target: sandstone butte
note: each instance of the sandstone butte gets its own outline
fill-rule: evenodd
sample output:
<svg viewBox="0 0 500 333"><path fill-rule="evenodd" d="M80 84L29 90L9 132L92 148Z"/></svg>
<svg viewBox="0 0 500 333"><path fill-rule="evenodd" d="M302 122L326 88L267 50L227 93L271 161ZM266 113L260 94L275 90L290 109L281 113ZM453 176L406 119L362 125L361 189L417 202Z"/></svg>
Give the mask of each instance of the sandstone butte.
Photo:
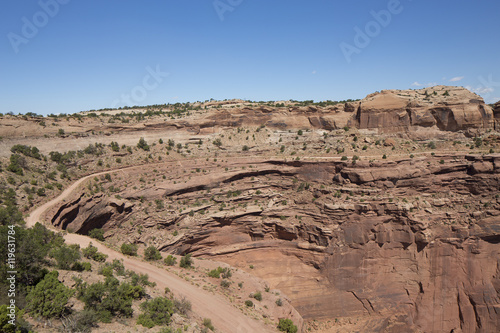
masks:
<svg viewBox="0 0 500 333"><path fill-rule="evenodd" d="M57 227L85 235L94 228L104 228L107 241L118 243L126 239L140 244L153 243L164 253L185 254L226 262L268 281L272 287L283 291L306 322L317 321L309 326L315 332L499 332L500 328L500 154L470 154L466 152L425 154L411 158L406 155L388 160L364 158L356 164L336 158L290 160L246 153L211 163L202 159L183 164L176 160L160 162L148 167L119 171L124 175L118 199L100 194L87 195L83 189L49 212L50 222ZM326 106L245 106L237 101L228 101L240 105L233 108L224 107L224 103L216 104L219 108L184 120L147 121L143 124L106 124L104 128L117 130L125 136L141 130L161 134L170 129L186 140L194 136L214 138L220 129L264 125L272 131L287 131L291 129L335 130L346 127L355 128L371 143L371 136L386 137L386 146L395 146L400 138L421 140L460 135L465 139L499 129L500 102L491 107L477 95L463 88L439 86L420 90L388 90L372 94L359 101ZM149 202L163 200L174 207L145 216L137 198ZM138 189L131 188L148 169L166 176ZM179 211L182 202L200 202L208 200L189 215L190 210ZM4 130L14 138L28 123ZM136 217L142 221L140 234L127 222ZM161 237L162 232L180 231L176 237ZM499 135L488 138L500 148ZM179 176L180 164L190 177ZM225 150L235 152L228 144ZM193 171L202 167L205 172Z"/></svg>

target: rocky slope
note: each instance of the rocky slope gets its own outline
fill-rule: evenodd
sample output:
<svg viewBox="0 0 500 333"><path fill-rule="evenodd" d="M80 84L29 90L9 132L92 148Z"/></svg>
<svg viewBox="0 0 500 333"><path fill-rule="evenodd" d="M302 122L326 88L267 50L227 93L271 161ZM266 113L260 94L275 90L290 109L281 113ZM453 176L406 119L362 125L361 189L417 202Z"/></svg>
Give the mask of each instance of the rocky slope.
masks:
<svg viewBox="0 0 500 333"><path fill-rule="evenodd" d="M448 155L389 161L359 161L355 163L336 160L311 162L271 160L235 161L217 166L209 163L191 167L206 167L206 174L189 173L179 178L168 164L157 170L157 176L166 175L167 179L145 188L120 192L123 202L110 199L90 208L83 197L62 206L54 216L53 223L84 233L110 210L115 212L102 226L111 240L117 232L140 244L153 242L163 251L179 254L190 253L199 257L213 258L243 269L268 281L272 288L279 288L289 296L294 306L305 319L350 321L352 329L363 331L420 332L492 332L499 328L500 248L500 200L497 195L500 184L500 155L475 156ZM142 216L136 203L139 198L145 203L165 198L168 207ZM135 220L134 227L129 227L123 214L116 211L116 207L128 207L128 221ZM142 174L126 176L132 182ZM179 230L175 237L170 236L169 230ZM80 212L77 219L72 218L75 211Z"/></svg>
<svg viewBox="0 0 500 333"><path fill-rule="evenodd" d="M158 140L164 132L169 132L174 137L194 136L198 139L206 138L227 128L247 127L264 125L275 130L306 129L319 129L328 130L341 129L347 126L381 134L386 133L403 134L415 137L431 138L443 132L462 132L469 136L475 136L481 131L494 128L496 119L500 117L498 103L495 112L485 103L481 97L461 87L438 86L419 90L387 90L371 94L358 102L326 103L302 103L287 101L280 103L246 102L239 100L220 102L194 103L188 113L179 113L172 107L162 110L166 112L175 112L168 115L155 115L156 109L146 116L146 109L131 110L126 111L134 117L124 116L123 110L118 110L94 113L84 113L61 118L47 119L26 116L22 117L3 116L0 125L0 137L5 138L0 143L0 154L7 154L13 142L26 144L36 137L41 152L47 153L54 149L63 150L72 145L81 150L90 143L117 140L129 144L136 142L138 136L144 136L151 140ZM82 120L83 115L92 115Z"/></svg>
<svg viewBox="0 0 500 333"><path fill-rule="evenodd" d="M0 174L5 182L17 187L19 200L31 205L36 186L46 186L48 196L55 194L54 182L91 174L73 195L49 212L48 218L55 227L82 234L99 227L105 230L106 243L117 248L124 242L139 243L141 250L152 245L164 252L181 255L191 253L196 257L222 261L266 281L271 289L283 291L286 306L280 307L270 298L259 304L263 319L277 322L281 315L318 332L497 332L500 326L499 306L500 178L500 135L494 131L500 121L499 104L488 106L478 96L462 88L440 86L421 90L385 91L369 95L364 100L341 103L251 103L240 100L200 103L188 111L167 113L138 110L130 116L114 110L107 115L77 116L49 119L4 117L0 129L5 137L0 143L0 153L10 157L10 147L17 143L36 145L42 152L76 150L63 164L26 158L25 175ZM145 137L149 145L144 151L137 144L139 137ZM244 308L244 298L238 296L231 301Z"/></svg>

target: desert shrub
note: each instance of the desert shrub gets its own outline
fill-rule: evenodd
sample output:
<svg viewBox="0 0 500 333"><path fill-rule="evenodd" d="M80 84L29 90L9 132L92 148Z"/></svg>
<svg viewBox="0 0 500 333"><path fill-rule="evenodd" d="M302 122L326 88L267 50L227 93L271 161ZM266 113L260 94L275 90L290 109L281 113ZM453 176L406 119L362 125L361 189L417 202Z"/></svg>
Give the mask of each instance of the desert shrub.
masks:
<svg viewBox="0 0 500 333"><path fill-rule="evenodd" d="M213 143L214 145L218 147L222 146L222 142L220 138L218 138L214 140Z"/></svg>
<svg viewBox="0 0 500 333"><path fill-rule="evenodd" d="M61 246L64 242L62 236L49 230L42 225L38 223L33 227L28 229L15 227L16 247L16 271L18 271L16 279L16 304L23 308L26 306L25 299L30 290L40 282L48 272L47 268L43 268L47 266L47 256L51 249ZM9 267L6 263L8 258L8 250L0 251L0 261L5 264L0 264L0 290L5 291L5 296L8 289L7 280ZM8 244L8 235L10 228L5 225L0 226L0 244ZM0 199L9 201L11 200L8 196L9 191L5 191ZM0 211L6 212L5 207L1 207ZM11 220L1 222L16 222ZM0 217L0 220L4 220L4 217ZM18 218L10 216L9 218ZM22 216L20 218L22 222Z"/></svg>
<svg viewBox="0 0 500 333"><path fill-rule="evenodd" d="M428 143L427 147L431 149L436 149L436 143L433 141L432 141Z"/></svg>
<svg viewBox="0 0 500 333"><path fill-rule="evenodd" d="M176 312L182 315L187 315L192 308L192 306L191 302L184 297L180 299L174 299L174 312Z"/></svg>
<svg viewBox="0 0 500 333"><path fill-rule="evenodd" d="M118 275L122 276L125 275L125 269L123 264L121 260L115 259L113 259L112 264L111 264L114 270L117 274Z"/></svg>
<svg viewBox="0 0 500 333"><path fill-rule="evenodd" d="M258 292L257 292L253 294L253 298L259 301L262 301L262 295L260 291Z"/></svg>
<svg viewBox="0 0 500 333"><path fill-rule="evenodd" d="M277 299L275 303L276 303L277 306L281 307L283 304L282 299L280 298L278 299Z"/></svg>
<svg viewBox="0 0 500 333"><path fill-rule="evenodd" d="M41 160L41 156L37 147L34 147L18 144L11 147L11 152L14 153L20 153L26 156L35 158L36 159Z"/></svg>
<svg viewBox="0 0 500 333"><path fill-rule="evenodd" d="M16 154L12 154L10 157L10 163L7 167L7 171L9 171L21 176L25 174L23 170L26 166L25 159L21 156Z"/></svg>
<svg viewBox="0 0 500 333"><path fill-rule="evenodd" d="M38 188L37 193L38 196L46 196L45 189L43 188Z"/></svg>
<svg viewBox="0 0 500 333"><path fill-rule="evenodd" d="M478 137L476 137L472 140L474 141L474 145L477 147L480 147L483 143L483 142L482 138Z"/></svg>
<svg viewBox="0 0 500 333"><path fill-rule="evenodd" d="M127 317L131 317L133 312L132 307L133 291L131 291L131 285L127 283L120 283L115 277L106 277L105 283L99 282L88 285L84 283L77 288L79 292L78 298L85 303L85 309L95 311L98 315L100 321L107 322L111 321L112 316L119 315Z"/></svg>
<svg viewBox="0 0 500 333"><path fill-rule="evenodd" d="M90 231L88 234L90 237L98 240L103 241L105 240L104 235L104 230L103 230L99 228L95 228L91 230Z"/></svg>
<svg viewBox="0 0 500 333"><path fill-rule="evenodd" d="M70 316L66 318L62 319L63 326L64 326L66 331L70 332L89 333L96 327L99 320L98 315L95 311L89 310L82 310L74 313Z"/></svg>
<svg viewBox="0 0 500 333"><path fill-rule="evenodd" d="M73 295L73 291L60 282L59 283L58 276L59 274L56 270L49 273L31 290L27 296L27 309L33 316L46 318L61 317L66 311L66 305L69 299Z"/></svg>
<svg viewBox="0 0 500 333"><path fill-rule="evenodd" d="M296 325L294 325L292 320L288 319L280 319L279 322L278 327L277 327L280 331L290 333L297 333L298 329Z"/></svg>
<svg viewBox="0 0 500 333"><path fill-rule="evenodd" d="M152 287L156 286L156 282L150 282L149 280L149 276L146 274L138 274L132 271L127 271L127 273L131 280L132 285L148 286L152 286Z"/></svg>
<svg viewBox="0 0 500 333"><path fill-rule="evenodd" d="M112 265L108 263L106 263L106 264L100 267L98 271L98 273L107 277L112 277L113 275L113 270L114 272Z"/></svg>
<svg viewBox="0 0 500 333"><path fill-rule="evenodd" d="M209 329L213 331L215 330L215 329L211 321L212 320L208 318L204 318L203 321L203 326L204 326Z"/></svg>
<svg viewBox="0 0 500 333"><path fill-rule="evenodd" d="M348 160L348 157L346 156L342 156L341 160L344 161Z"/></svg>
<svg viewBox="0 0 500 333"><path fill-rule="evenodd" d="M242 148L242 151L248 151L249 149L250 148L246 145L245 144Z"/></svg>
<svg viewBox="0 0 500 333"><path fill-rule="evenodd" d="M183 268L191 268L193 264L193 261L191 257L191 254L186 254L186 255L182 257L180 261L179 266Z"/></svg>
<svg viewBox="0 0 500 333"><path fill-rule="evenodd" d="M162 259L161 253L153 246L151 246L147 248L144 253L144 258L149 261L154 261Z"/></svg>
<svg viewBox="0 0 500 333"><path fill-rule="evenodd" d="M169 255L164 259L164 263L168 266L172 266L176 265L176 259L177 261L176 257L172 256L173 255Z"/></svg>
<svg viewBox="0 0 500 333"><path fill-rule="evenodd" d="M113 142L113 140L110 144L112 151L117 152L120 150L120 147L118 143L117 142Z"/></svg>
<svg viewBox="0 0 500 333"><path fill-rule="evenodd" d="M139 315L137 323L147 328L151 328L157 325L165 325L169 324L171 316L174 312L174 307L173 303L170 299L162 297L157 297L150 301L147 301L141 304L140 306L143 313Z"/></svg>
<svg viewBox="0 0 500 333"><path fill-rule="evenodd" d="M147 143L143 137L141 137L137 145L137 147L144 150L145 151L149 151L150 149L149 145Z"/></svg>
<svg viewBox="0 0 500 333"><path fill-rule="evenodd" d="M137 256L137 252L138 248L136 244L123 243L121 246L121 252L126 255L135 256Z"/></svg>
<svg viewBox="0 0 500 333"><path fill-rule="evenodd" d="M74 271L82 272L83 271L91 271L92 269L92 265L90 264L92 263L76 261L71 267L71 270Z"/></svg>
<svg viewBox="0 0 500 333"><path fill-rule="evenodd" d="M55 248L50 252L50 256L56 260L57 264L57 268L65 270L69 270L72 264L79 260L81 258L79 245L62 245L62 246Z"/></svg>
<svg viewBox="0 0 500 333"><path fill-rule="evenodd" d="M221 287L225 288L229 288L231 284L231 282L225 279L223 279L220 284L221 286Z"/></svg>
<svg viewBox="0 0 500 333"><path fill-rule="evenodd" d="M218 278L220 278L221 275L221 273L223 278L230 278L232 275L231 270L228 268L217 267L216 269L211 270L208 274L209 277Z"/></svg>
<svg viewBox="0 0 500 333"><path fill-rule="evenodd" d="M88 247L83 249L82 253L85 258L94 260L98 262L105 262L108 256L98 251L97 247L93 246L91 242Z"/></svg>
<svg viewBox="0 0 500 333"><path fill-rule="evenodd" d="M245 303L246 306L249 307L253 307L254 304L253 303L251 300L246 300Z"/></svg>
<svg viewBox="0 0 500 333"><path fill-rule="evenodd" d="M24 310L20 310L16 305L14 311L16 318L14 325L9 323L11 319L9 316L11 310L5 305L0 305L0 332L5 333L20 333L31 332L31 325L23 319Z"/></svg>

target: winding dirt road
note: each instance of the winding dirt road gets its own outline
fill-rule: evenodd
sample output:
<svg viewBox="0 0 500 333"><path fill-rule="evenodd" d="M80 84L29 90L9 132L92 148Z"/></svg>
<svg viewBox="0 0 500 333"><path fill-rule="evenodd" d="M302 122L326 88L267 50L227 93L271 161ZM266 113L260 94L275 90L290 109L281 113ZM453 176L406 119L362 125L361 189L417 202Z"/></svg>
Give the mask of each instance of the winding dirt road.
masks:
<svg viewBox="0 0 500 333"><path fill-rule="evenodd" d="M164 290L165 287L169 287L177 296L185 296L192 304L193 312L204 318L210 318L215 327L217 332L244 333L277 332L271 327L267 326L263 323L246 316L236 308L232 306L221 296L211 294L200 288L189 283L175 275L155 266L139 260L126 256L103 245L94 240L93 244L102 252L108 255L110 260L117 259L122 259L124 266L128 269L141 273L145 273L149 275L150 280L156 282L158 290ZM35 209L26 220L27 227L31 227L38 222L43 223L42 219L45 212L53 206L61 202L66 198L84 182L90 178L118 170L113 170L89 175L80 179L67 188L57 197ZM93 240L86 236L68 233L64 237L67 243L72 244L78 244L81 248L86 247ZM46 226L51 227L46 222Z"/></svg>

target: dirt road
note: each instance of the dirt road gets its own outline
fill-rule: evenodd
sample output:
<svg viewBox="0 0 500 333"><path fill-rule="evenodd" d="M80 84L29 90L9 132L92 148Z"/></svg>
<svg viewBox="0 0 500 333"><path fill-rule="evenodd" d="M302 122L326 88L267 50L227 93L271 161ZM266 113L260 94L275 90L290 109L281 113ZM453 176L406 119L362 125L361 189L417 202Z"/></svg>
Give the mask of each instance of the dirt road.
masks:
<svg viewBox="0 0 500 333"><path fill-rule="evenodd" d="M122 259L124 266L128 269L141 273L145 273L149 275L150 280L156 282L158 290L164 290L165 287L169 287L177 296L185 296L192 304L193 312L204 318L210 318L215 327L217 332L242 333L277 332L271 327L267 326L263 323L246 316L236 308L232 306L221 296L211 294L200 288L192 285L188 282L165 270L133 258L126 256L103 245L93 240L93 243L100 251L108 255L110 260L117 259ZM57 197L32 211L29 217L26 218L27 227L31 227L38 222L42 222L43 213L56 204L61 202L66 198L85 181L92 177L99 176L108 172L101 172L84 177L74 183L64 191ZM81 247L87 247L92 239L86 236L68 233L65 237L66 242L70 244L77 244Z"/></svg>

